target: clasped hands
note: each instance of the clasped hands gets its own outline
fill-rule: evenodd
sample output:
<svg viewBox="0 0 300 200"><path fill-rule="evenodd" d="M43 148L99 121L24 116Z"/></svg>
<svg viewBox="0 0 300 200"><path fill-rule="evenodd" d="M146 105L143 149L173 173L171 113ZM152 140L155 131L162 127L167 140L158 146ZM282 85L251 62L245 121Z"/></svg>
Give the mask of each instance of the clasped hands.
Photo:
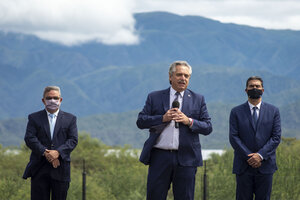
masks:
<svg viewBox="0 0 300 200"><path fill-rule="evenodd" d="M258 153L252 153L248 155L250 157L247 161L250 166L254 168L259 168L261 166L261 162L262 160Z"/></svg>
<svg viewBox="0 0 300 200"><path fill-rule="evenodd" d="M56 150L50 150L46 149L44 153L44 155L48 161L49 162L51 163L54 168L58 168L56 167L60 166L60 162L58 158L59 156L59 152Z"/></svg>
<svg viewBox="0 0 300 200"><path fill-rule="evenodd" d="M176 121L177 122L184 123L182 124L189 125L190 123L189 118L182 112L177 108L172 108L168 110L163 116L163 122L168 122L172 120Z"/></svg>

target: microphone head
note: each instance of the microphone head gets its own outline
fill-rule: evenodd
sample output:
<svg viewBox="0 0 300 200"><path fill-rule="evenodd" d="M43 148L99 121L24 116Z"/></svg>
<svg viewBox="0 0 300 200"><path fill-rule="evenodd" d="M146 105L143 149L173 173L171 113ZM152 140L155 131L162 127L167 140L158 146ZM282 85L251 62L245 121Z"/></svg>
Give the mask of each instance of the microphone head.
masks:
<svg viewBox="0 0 300 200"><path fill-rule="evenodd" d="M173 100L172 107L173 108L179 108L180 107L180 103L176 100L174 102Z"/></svg>

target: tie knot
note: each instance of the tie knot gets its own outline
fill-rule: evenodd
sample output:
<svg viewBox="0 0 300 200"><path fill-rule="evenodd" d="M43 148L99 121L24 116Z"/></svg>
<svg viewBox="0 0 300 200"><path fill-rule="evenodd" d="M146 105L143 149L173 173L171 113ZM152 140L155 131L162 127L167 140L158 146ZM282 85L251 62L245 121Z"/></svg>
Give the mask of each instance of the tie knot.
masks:
<svg viewBox="0 0 300 200"><path fill-rule="evenodd" d="M254 112L255 111L259 108L255 106L256 107L253 107Z"/></svg>
<svg viewBox="0 0 300 200"><path fill-rule="evenodd" d="M178 101L178 99L180 95L180 93L178 92L175 93L175 97L174 101Z"/></svg>
<svg viewBox="0 0 300 200"><path fill-rule="evenodd" d="M51 114L50 112L49 116L51 116L49 117L53 119L55 116L55 114Z"/></svg>

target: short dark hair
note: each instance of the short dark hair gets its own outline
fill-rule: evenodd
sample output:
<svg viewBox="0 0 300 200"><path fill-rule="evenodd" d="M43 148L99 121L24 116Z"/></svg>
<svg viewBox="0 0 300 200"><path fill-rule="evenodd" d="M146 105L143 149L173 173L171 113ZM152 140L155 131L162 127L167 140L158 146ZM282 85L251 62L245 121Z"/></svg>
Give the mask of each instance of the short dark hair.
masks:
<svg viewBox="0 0 300 200"><path fill-rule="evenodd" d="M262 83L261 84L263 88L263 81L261 77L257 76L252 76L248 78L246 84L246 89L248 86L249 81L254 80L258 80Z"/></svg>

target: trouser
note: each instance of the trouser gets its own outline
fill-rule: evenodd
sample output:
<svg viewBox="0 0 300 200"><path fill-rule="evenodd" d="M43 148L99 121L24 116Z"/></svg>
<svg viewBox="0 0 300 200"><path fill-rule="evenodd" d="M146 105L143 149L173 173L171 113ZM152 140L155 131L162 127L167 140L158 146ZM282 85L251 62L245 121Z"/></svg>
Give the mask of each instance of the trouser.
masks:
<svg viewBox="0 0 300 200"><path fill-rule="evenodd" d="M147 200L165 200L167 197L171 182L174 196L174 200L194 200L195 180L195 176L197 171L197 167L184 166L180 166L178 159L178 152L176 151L163 150L154 148L151 153L151 158L149 167L148 171L147 194Z"/></svg>
<svg viewBox="0 0 300 200"><path fill-rule="evenodd" d="M67 192L69 187L69 182L67 181L61 181L55 180L50 177L49 173L44 173L42 174L38 174L32 178L31 179L31 200L50 200L50 196L51 196L51 200L66 200L67 196Z"/></svg>
<svg viewBox="0 0 300 200"><path fill-rule="evenodd" d="M255 200L270 200L271 193L272 187L272 182L273 174L263 174L259 173L257 169L252 169L248 170L242 174L238 175L237 173L236 177L236 181L237 185L236 190L236 200L253 200L254 195L255 196Z"/></svg>

